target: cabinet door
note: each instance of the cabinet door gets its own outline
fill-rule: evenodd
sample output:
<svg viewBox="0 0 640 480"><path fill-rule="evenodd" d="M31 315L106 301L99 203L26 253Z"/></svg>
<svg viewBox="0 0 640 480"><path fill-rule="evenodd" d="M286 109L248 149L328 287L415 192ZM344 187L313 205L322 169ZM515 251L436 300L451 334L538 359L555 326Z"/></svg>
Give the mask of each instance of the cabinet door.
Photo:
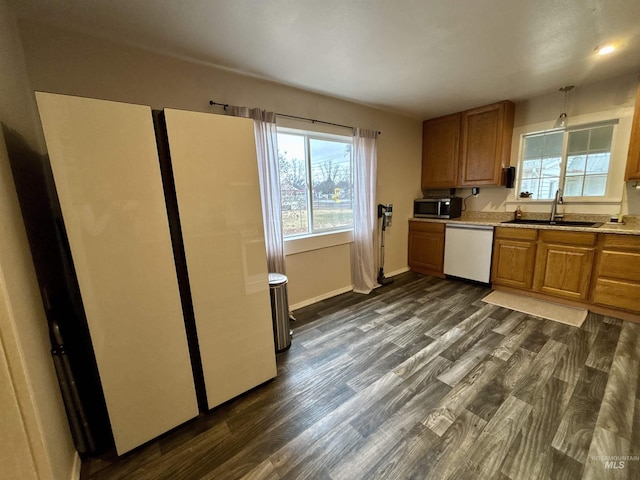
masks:
<svg viewBox="0 0 640 480"><path fill-rule="evenodd" d="M52 169L95 355L117 452L121 454L199 415L173 255L150 107L38 92L36 95Z"/></svg>
<svg viewBox="0 0 640 480"><path fill-rule="evenodd" d="M459 140L460 122L460 114L456 113L424 122L423 127L422 183L422 189L433 188L451 188L457 186L458 174Z"/></svg>
<svg viewBox="0 0 640 480"><path fill-rule="evenodd" d="M538 246L534 282L534 289L547 294L577 300L587 300L589 291L589 285L595 252L595 248L542 243Z"/></svg>
<svg viewBox="0 0 640 480"><path fill-rule="evenodd" d="M506 101L462 112L461 123L460 152L460 175L459 186L500 185L502 181L502 169L509 163L511 138L513 132L514 106L512 102Z"/></svg>
<svg viewBox="0 0 640 480"><path fill-rule="evenodd" d="M493 262L492 269L492 283L518 288L529 289L532 287L534 272L534 265L536 253L536 243L509 239L497 239L494 244Z"/></svg>
<svg viewBox="0 0 640 480"><path fill-rule="evenodd" d="M437 224L412 222L410 224L408 252L409 250L409 265L410 269L419 273L441 277L444 277L443 269L444 257L444 247L445 241L444 224Z"/></svg>
<svg viewBox="0 0 640 480"><path fill-rule="evenodd" d="M212 408L276 376L275 353L271 315L267 265L253 123L252 119L166 109L165 116L183 240L208 404Z"/></svg>
<svg viewBox="0 0 640 480"><path fill-rule="evenodd" d="M640 84L636 96L636 101L631 134L628 155L626 173L626 180L640 180Z"/></svg>

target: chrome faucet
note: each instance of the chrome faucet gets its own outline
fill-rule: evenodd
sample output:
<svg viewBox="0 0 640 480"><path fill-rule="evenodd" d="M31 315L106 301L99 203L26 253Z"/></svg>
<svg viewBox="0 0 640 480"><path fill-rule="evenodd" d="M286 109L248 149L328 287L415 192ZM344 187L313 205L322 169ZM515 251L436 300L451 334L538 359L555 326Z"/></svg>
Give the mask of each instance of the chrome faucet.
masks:
<svg viewBox="0 0 640 480"><path fill-rule="evenodd" d="M561 188L556 191L555 197L552 203L550 218L550 222L554 222L559 215L557 215L557 207L559 204L563 204L562 192Z"/></svg>

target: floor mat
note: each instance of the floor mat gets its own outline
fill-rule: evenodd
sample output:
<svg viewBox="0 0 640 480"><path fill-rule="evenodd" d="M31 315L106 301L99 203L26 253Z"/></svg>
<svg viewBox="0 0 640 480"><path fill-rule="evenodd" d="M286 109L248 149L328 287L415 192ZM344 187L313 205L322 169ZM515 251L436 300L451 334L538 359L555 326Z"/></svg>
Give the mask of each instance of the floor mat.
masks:
<svg viewBox="0 0 640 480"><path fill-rule="evenodd" d="M485 302L528 314L559 322L573 326L580 327L586 318L588 310L581 308L570 307L536 299L521 295L498 291L494 291L482 299Z"/></svg>

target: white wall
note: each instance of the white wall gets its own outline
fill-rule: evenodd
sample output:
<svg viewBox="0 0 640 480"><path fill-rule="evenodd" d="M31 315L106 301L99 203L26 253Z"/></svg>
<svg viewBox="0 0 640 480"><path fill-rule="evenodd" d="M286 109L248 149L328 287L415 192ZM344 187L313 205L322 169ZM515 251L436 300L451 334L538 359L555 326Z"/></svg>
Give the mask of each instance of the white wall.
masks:
<svg viewBox="0 0 640 480"><path fill-rule="evenodd" d="M71 438L51 357L47 325L11 171L4 136L0 134L0 411L1 418L0 451L0 477L10 479L44 479L59 480L72 478L77 457ZM37 125L32 94L29 89L23 53L15 20L5 0L0 0L0 106L0 123L23 137L29 146L37 151L41 150L41 134Z"/></svg>
<svg viewBox="0 0 640 480"><path fill-rule="evenodd" d="M207 104L210 99L220 102L266 109L272 111L382 131L378 141L378 203L394 203L394 224L387 234L385 269L386 273L407 269L407 249L408 219L412 214L413 199L420 195L421 135L421 122L362 105L312 93L205 65L177 59L83 35L64 31L34 23L21 23L20 27L31 86L38 90L149 105L157 109L168 107L207 112L220 112ZM344 245L292 255L287 258L290 304L300 304L351 287L350 250Z"/></svg>

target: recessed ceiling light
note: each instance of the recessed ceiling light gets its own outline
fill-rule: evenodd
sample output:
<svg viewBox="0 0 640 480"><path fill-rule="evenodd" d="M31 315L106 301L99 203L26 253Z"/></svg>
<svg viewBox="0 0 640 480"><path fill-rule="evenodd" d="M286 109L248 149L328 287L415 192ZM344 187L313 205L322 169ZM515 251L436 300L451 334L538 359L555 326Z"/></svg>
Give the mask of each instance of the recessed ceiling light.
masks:
<svg viewBox="0 0 640 480"><path fill-rule="evenodd" d="M608 44L602 46L596 47L595 52L599 55L606 55L611 53L616 50L616 45L612 44Z"/></svg>

